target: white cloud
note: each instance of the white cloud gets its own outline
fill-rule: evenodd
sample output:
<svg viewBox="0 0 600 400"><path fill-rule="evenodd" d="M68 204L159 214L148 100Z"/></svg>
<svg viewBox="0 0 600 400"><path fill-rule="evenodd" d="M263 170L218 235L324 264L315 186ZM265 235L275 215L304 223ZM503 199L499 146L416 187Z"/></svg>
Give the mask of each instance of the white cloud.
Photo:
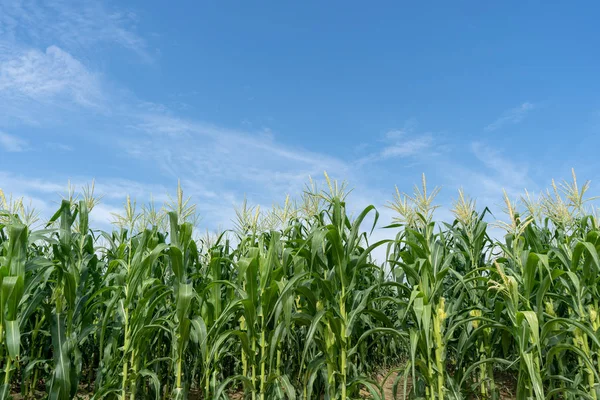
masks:
<svg viewBox="0 0 600 400"><path fill-rule="evenodd" d="M11 171L0 171L0 181L3 185L2 189L6 192L20 196L28 194L44 195L50 193L58 194L63 192L67 186L67 179L61 184L34 177L24 176Z"/></svg>
<svg viewBox="0 0 600 400"><path fill-rule="evenodd" d="M485 127L484 130L488 132L494 131L499 129L506 125L511 124L516 124L522 121L530 111L534 109L536 105L526 102L515 108L505 111L503 115L493 122Z"/></svg>
<svg viewBox="0 0 600 400"><path fill-rule="evenodd" d="M385 133L385 138L389 140L395 140L399 139L407 134L407 130L403 129L393 129Z"/></svg>
<svg viewBox="0 0 600 400"><path fill-rule="evenodd" d="M488 216L488 221L492 221L497 218L503 218L503 191L507 192L511 200L518 200L524 193L524 188L534 192L540 189L539 183L530 176L528 165L524 162L520 162L504 154L502 150L480 142L471 143L471 150L474 160L468 154L464 154L461 158L463 162L453 159L444 161L435 167L442 175L442 179L445 183L445 188L440 195L445 200L441 205L446 206L451 205L451 200L456 198L456 190L463 188L468 195L477 200L477 205L480 212L485 207L490 209L494 216Z"/></svg>
<svg viewBox="0 0 600 400"><path fill-rule="evenodd" d="M91 184L93 178L77 176L73 178L66 177L55 179L47 179L19 174L9 171L0 171L0 182L4 186L0 187L7 195L10 194L15 198L23 197L32 200L32 204L40 213L43 218L49 218L59 206L61 198L66 196L69 182L76 194L80 194L85 186ZM127 194L131 196L133 200L137 202L138 212L143 204L147 204L152 197L159 207L168 200L169 188L160 184L146 183L125 179L106 178L96 181L94 194L101 198L101 202L92 212L91 219L96 224L94 228L108 229L113 220L112 213L120 213ZM169 192L174 193L175 183Z"/></svg>
<svg viewBox="0 0 600 400"><path fill-rule="evenodd" d="M113 223L115 220L115 214L123 214L123 208L101 202L100 204L96 205L90 214L90 226L94 229L100 229L106 231L111 231L113 227Z"/></svg>
<svg viewBox="0 0 600 400"><path fill-rule="evenodd" d="M155 181L172 183L170 193L174 192L174 184L181 178L184 189L197 203L203 226L212 229L220 226L231 227L231 220L234 215L234 206L240 205L246 195L250 204L261 204L268 207L272 204L284 202L286 194L298 195L302 192L309 177L322 178L325 170L334 178L346 178L355 183L356 166L323 152L315 152L302 148L287 146L280 141L276 132L260 130L254 132L228 129L197 121L176 117L160 107L152 106L150 111L131 109L117 143L120 151L129 156L141 167L152 169Z"/></svg>
<svg viewBox="0 0 600 400"><path fill-rule="evenodd" d="M16 193L14 194L25 193L40 195L47 197L57 196L57 198L66 193L69 183L78 193L85 186L91 183L94 178L82 176L64 176L61 178L51 180L26 176L10 171L4 171L0 170L0 182L2 182L6 191ZM165 185L153 183L143 183L138 181L127 179L107 177L101 180L96 180L95 187L95 193L108 201L116 201L120 202L125 199L126 193L143 202L148 201L152 195L159 203L168 199L167 195L169 188ZM175 181L173 187L177 184Z"/></svg>
<svg viewBox="0 0 600 400"><path fill-rule="evenodd" d="M325 154L287 146L277 141L275 134L264 135L262 131L254 133L221 128L200 122L175 117L159 111L152 113L137 113L130 106L123 109L133 110L131 114L118 116L121 129L120 139L116 139L122 154L132 156L138 167L152 169L151 178L142 174L139 181L99 177L96 184L97 194L103 194L106 204L115 205L122 203L126 194L130 194L140 202L147 202L152 195L159 204L167 199L166 193L174 194L177 180L181 178L184 191L197 203L203 226L212 229L221 226L231 228L235 205L240 205L245 195L250 203L269 205L275 202L283 202L287 194L297 195L301 193L309 176L320 178L325 170L334 178L352 178L352 168L342 160ZM62 186L41 180L0 175L0 179L9 190L35 195L39 193L64 193L68 176L64 177ZM78 188L91 180L75 177L70 181Z"/></svg>
<svg viewBox="0 0 600 400"><path fill-rule="evenodd" d="M82 107L91 112L108 113L111 107L120 103L113 98L123 94L109 89L99 73L86 65L91 51L96 51L104 44L126 48L141 56L145 60L151 60L145 41L136 33L137 17L133 12L107 8L102 2L90 1L70 2L61 0L49 1L27 0L18 0L0 3L0 107L3 111L0 116L0 124L11 125L25 123L29 125L48 125L54 123L60 124L64 122L63 115L75 106L79 107L78 112L68 116L74 119L81 115Z"/></svg>
<svg viewBox="0 0 600 400"><path fill-rule="evenodd" d="M351 168L343 161L327 154L311 152L305 149L288 147L278 142L273 134L265 135L261 131L254 133L225 129L202 123L164 115L151 114L139 116L139 123L135 125L132 138L122 141L122 148L130 154L144 160L151 160L155 165L159 165L165 173L175 178L184 176L202 182L206 187L217 188L236 186L240 192L255 193L278 193L282 199L288 192L302 190L302 183L311 175L321 176L324 170L339 176L351 173ZM145 136L139 137L140 132Z"/></svg>
<svg viewBox="0 0 600 400"><path fill-rule="evenodd" d="M75 149L71 146L63 143L49 142L48 141L47 146L50 148L54 150L56 150L64 152L70 152L74 150Z"/></svg>
<svg viewBox="0 0 600 400"><path fill-rule="evenodd" d="M44 52L34 49L24 49L11 46L0 47L0 100L8 102L32 100L39 102L47 102L71 99L76 103L85 106L97 107L102 97L98 78L86 69L84 65L68 53L55 46L48 47Z"/></svg>
<svg viewBox="0 0 600 400"><path fill-rule="evenodd" d="M383 141L385 144L381 149L366 156L360 159L358 164L361 165L368 163L387 160L393 158L405 158L420 155L432 149L435 142L433 135L430 133L418 133L414 131L417 125L416 120L412 119L406 122L403 128L390 130L385 133Z"/></svg>
<svg viewBox="0 0 600 400"><path fill-rule="evenodd" d="M479 142L474 142L471 146L474 154L480 162L492 172L494 177L493 181L503 184L507 189L511 189L520 193L532 182L528 175L528 169L526 165L517 163L502 155L500 151Z"/></svg>
<svg viewBox="0 0 600 400"><path fill-rule="evenodd" d="M409 139L404 141L400 141L393 145L385 147L381 152L381 158L385 159L393 157L406 157L420 154L425 150L431 147L434 141L432 136L428 134L423 136Z"/></svg>
<svg viewBox="0 0 600 400"><path fill-rule="evenodd" d="M115 44L132 51L147 60L151 59L145 40L136 33L138 20L134 12L121 10L107 9L101 2L88 0L74 2L59 0L46 1L40 0L16 0L18 1L0 2L0 37L6 40L31 42L44 47L54 42L73 51L86 50L100 43L106 43Z"/></svg>
<svg viewBox="0 0 600 400"><path fill-rule="evenodd" d="M28 146L27 141L14 135L10 135L1 131L0 132L0 148L1 148L8 152L21 152L27 150Z"/></svg>

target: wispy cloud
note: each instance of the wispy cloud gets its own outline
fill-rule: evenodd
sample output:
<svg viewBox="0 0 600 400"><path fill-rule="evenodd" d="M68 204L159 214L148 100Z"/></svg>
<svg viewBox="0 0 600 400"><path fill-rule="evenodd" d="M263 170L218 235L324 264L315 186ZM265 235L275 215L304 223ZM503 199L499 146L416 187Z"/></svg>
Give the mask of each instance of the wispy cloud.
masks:
<svg viewBox="0 0 600 400"><path fill-rule="evenodd" d="M0 170L0 181L3 185L0 189L4 190L6 194L15 198L24 198L28 206L35 208L43 221L51 216L59 206L61 198L67 195L68 183L74 189L76 194L81 192L84 185L89 184L91 179L78 177L74 179L43 179ZM121 203L125 197L124 193L130 194L135 199L138 195L140 200L146 202L150 197L153 189L160 195L154 197L159 205L167 199L166 188L158 185L142 185L138 182L119 179L115 180L108 178L96 183L95 194L102 198L100 204L96 206L90 216L91 221L95 229L110 230L114 218L113 214L122 212Z"/></svg>
<svg viewBox="0 0 600 400"><path fill-rule="evenodd" d="M136 33L138 21L137 15L133 12L106 8L101 2L88 0L74 2L59 0L50 1L36 0L0 2L0 37L6 40L31 42L44 47L51 43L57 44L72 51L82 51L100 43L116 44L132 51L145 59L152 59L146 41Z"/></svg>
<svg viewBox="0 0 600 400"><path fill-rule="evenodd" d="M439 166L439 170L443 173L444 179L456 188L463 187L468 194L478 198L478 203L497 211L502 200L503 189L514 199L521 196L526 188L530 190L538 190L538 184L530 175L530 169L527 163L510 157L501 148L493 147L488 144L480 142L473 142L470 146L470 154L464 154L461 158L465 161L448 160Z"/></svg>
<svg viewBox="0 0 600 400"><path fill-rule="evenodd" d="M28 99L39 101L55 100L59 97L73 99L76 103L86 106L98 106L101 97L101 93L97 77L86 69L84 65L68 53L55 46L48 47L44 52L32 49L21 49L10 46L0 47L0 99L7 101L22 101Z"/></svg>
<svg viewBox="0 0 600 400"><path fill-rule="evenodd" d="M430 134L426 134L420 137L408 139L404 141L400 141L392 145L385 147L381 152L381 158L386 159L394 157L406 157L419 154L426 149L430 148L434 142L433 138Z"/></svg>
<svg viewBox="0 0 600 400"><path fill-rule="evenodd" d="M136 33L138 20L134 12L108 8L101 2L84 0L79 2L31 0L0 2L0 110L0 123L40 125L56 120L60 122L61 118L56 116L74 107L83 107L95 111L107 112L108 103L115 103L108 93L102 74L89 65L91 50L95 51L105 45L111 47L120 46L140 55L144 60L151 59L145 40Z"/></svg>
<svg viewBox="0 0 600 400"><path fill-rule="evenodd" d="M8 152L21 152L27 150L28 146L28 142L27 141L16 136L10 135L1 131L0 132L0 148Z"/></svg>
<svg viewBox="0 0 600 400"><path fill-rule="evenodd" d="M382 141L385 144L379 150L368 155L360 159L359 164L363 164L373 162L382 161L394 158L405 158L419 155L431 149L435 143L434 136L430 133L420 133L416 132L416 128L417 124L415 120L411 119L405 123L404 127L400 129L393 129L386 132Z"/></svg>
<svg viewBox="0 0 600 400"><path fill-rule="evenodd" d="M74 150L75 149L71 146L63 143L49 142L48 141L47 146L50 148L54 150L56 150L64 152L70 152Z"/></svg>
<svg viewBox="0 0 600 400"><path fill-rule="evenodd" d="M484 130L487 132L491 132L499 129L506 125L511 124L516 124L522 121L530 111L534 109L535 105L529 102L525 102L519 106L506 111L503 115L493 122L485 127Z"/></svg>
<svg viewBox="0 0 600 400"><path fill-rule="evenodd" d="M473 153L482 164L494 173L499 182L510 185L512 187L518 187L521 191L531 182L528 177L528 170L527 165L517 163L502 154L500 150L491 147L480 142L474 142L471 146Z"/></svg>
<svg viewBox="0 0 600 400"><path fill-rule="evenodd" d="M11 171L6 171L0 170L0 180L3 184L2 189L9 193L12 193L16 195L20 195L28 193L58 193L63 191L67 186L67 180L59 184L35 177L29 177L21 175Z"/></svg>
<svg viewBox="0 0 600 400"><path fill-rule="evenodd" d="M344 161L326 154L312 152L305 149L286 146L277 140L276 134L262 131L248 132L227 129L196 121L165 115L149 114L138 116L139 122L131 128L132 139L124 139L121 144L124 151L143 160L152 160L153 165L159 165L165 173L174 178L184 176L204 182L208 187L225 188L234 184L241 191L257 195L261 193L267 196L277 193L281 196L292 190L301 190L303 182L311 175L321 175L325 169L333 174L345 175L351 173L350 168Z"/></svg>

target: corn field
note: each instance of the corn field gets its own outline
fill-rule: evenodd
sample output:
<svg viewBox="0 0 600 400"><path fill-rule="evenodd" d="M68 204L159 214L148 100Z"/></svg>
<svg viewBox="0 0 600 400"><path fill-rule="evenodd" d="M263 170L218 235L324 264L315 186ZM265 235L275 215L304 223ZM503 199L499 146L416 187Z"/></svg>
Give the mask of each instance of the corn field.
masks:
<svg viewBox="0 0 600 400"><path fill-rule="evenodd" d="M217 235L198 235L196 210L179 188L176 198L164 206L147 205L138 208L129 197L111 233L90 227L90 216L100 200L89 185L77 196L69 191L50 220L42 222L21 200L0 195L0 337L1 399L44 398L63 400L78 397L116 399L248 399L500 399L500 373L515 378L512 399L598 399L600 392L600 223L585 195L590 184L579 185L573 173L573 181L556 184L537 198L526 192L518 202L504 195L505 213L502 223L460 190L452 207L453 221L439 222L434 219L436 189L428 190L425 180L409 196L399 191L387 205L397 216L386 229L388 239L371 243L369 233L378 228L378 212L372 205L357 213L349 212L350 197L345 186L327 179L323 189L311 182L301 196L267 212L245 204L237 210L235 228ZM392 387L392 394L383 390L384 383Z"/></svg>

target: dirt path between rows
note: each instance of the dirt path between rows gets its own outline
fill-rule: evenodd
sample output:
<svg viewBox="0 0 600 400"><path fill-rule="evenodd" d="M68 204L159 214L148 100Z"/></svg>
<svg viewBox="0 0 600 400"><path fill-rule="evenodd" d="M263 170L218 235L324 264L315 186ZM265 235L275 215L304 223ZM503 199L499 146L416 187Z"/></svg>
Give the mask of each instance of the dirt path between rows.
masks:
<svg viewBox="0 0 600 400"><path fill-rule="evenodd" d="M383 382L383 393L386 400L405 400L410 399L408 395L412 389L412 380L409 376L406 381L406 390L407 396L404 397L405 390L404 385L404 379L402 376L398 381L396 391L396 397L394 393L394 384L398 378L398 372L394 372L385 377L389 374L381 374L377 377L380 384ZM499 391L500 400L516 400L516 382L513 376L499 373L495 377L495 383ZM468 400L477 400L482 399L481 396L473 395ZM366 391L362 391L362 394L367 398L371 397Z"/></svg>
<svg viewBox="0 0 600 400"><path fill-rule="evenodd" d="M408 400L410 397L404 397L404 378L400 377L397 385L396 398L394 395L394 384L398 378L398 372L382 372L375 376L380 384L383 382L383 393L386 400ZM500 373L495 376L495 382L500 392L500 400L515 400L516 386L515 377L509 374L504 374ZM235 392L228 395L230 400L244 400L244 392ZM91 393L87 393L82 389L76 397L77 399L86 400L91 398ZM189 395L188 400L201 400L202 398L199 392L192 390ZM412 388L412 379L408 376L406 384L406 393L409 394ZM360 396L365 399L372 398L367 390L363 389ZM24 400L24 397L19 394L13 393L12 395L14 400ZM36 397L41 398L45 396L45 393L36 390ZM468 400L479 400L481 397L474 395Z"/></svg>

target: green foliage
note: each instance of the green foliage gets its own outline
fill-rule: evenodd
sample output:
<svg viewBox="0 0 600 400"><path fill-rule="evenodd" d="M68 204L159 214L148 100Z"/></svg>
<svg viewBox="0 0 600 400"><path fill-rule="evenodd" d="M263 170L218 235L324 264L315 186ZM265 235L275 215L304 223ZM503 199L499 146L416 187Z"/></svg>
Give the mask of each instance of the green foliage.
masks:
<svg viewBox="0 0 600 400"><path fill-rule="evenodd" d="M90 186L79 201L71 189L45 227L35 227L37 213L0 193L0 400L18 393L29 398L72 399L80 389L99 399L187 399L193 391L208 399L225 399L230 391L241 391L247 399L328 399L385 398L383 383L374 377L384 369L397 398L428 399L499 399L498 372L514 376L516 399L599 399L600 379L600 226L584 196L589 184L579 187L574 174L572 183L556 184L537 201L526 193L524 214L505 194L506 221L493 223L505 231L503 238L487 224L488 210L477 212L476 203L461 192L453 207L454 221L439 224L434 219L436 189L428 190L425 178L410 196L397 191L389 207L397 213L388 239L371 244L368 240L380 217L373 205L350 217L345 187L327 179L326 190L319 190L312 180L298 204L287 198L284 206L265 213L246 204L237 211L236 231L196 240L195 236L196 210L179 186L177 196L161 210L151 205L137 212L135 202L128 198L122 215L116 216L117 229L110 233L92 230L88 221L98 200ZM379 247L386 248L386 259L375 259L372 254Z"/></svg>

